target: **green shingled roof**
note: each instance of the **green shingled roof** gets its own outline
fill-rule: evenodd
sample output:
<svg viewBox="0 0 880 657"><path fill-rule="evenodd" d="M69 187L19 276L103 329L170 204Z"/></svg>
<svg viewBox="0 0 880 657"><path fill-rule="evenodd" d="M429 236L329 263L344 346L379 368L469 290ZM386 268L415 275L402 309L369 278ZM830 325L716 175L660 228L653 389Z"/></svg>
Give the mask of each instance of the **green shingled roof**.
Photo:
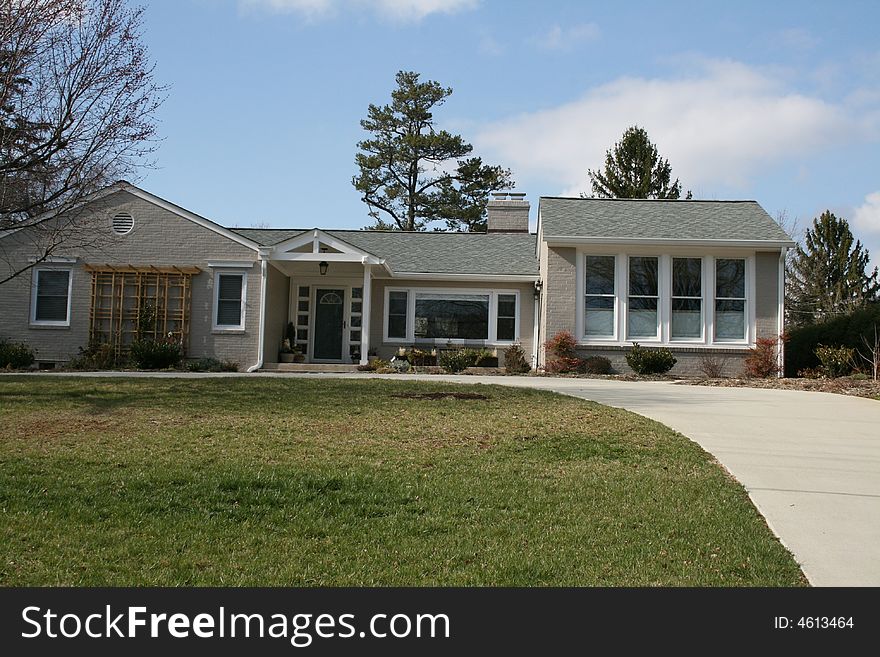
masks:
<svg viewBox="0 0 880 657"><path fill-rule="evenodd" d="M756 201L649 200L540 197L539 210L544 239L570 237L618 239L647 239L712 240L790 242L790 238Z"/></svg>
<svg viewBox="0 0 880 657"><path fill-rule="evenodd" d="M343 230L325 230L326 233L380 258L384 258L395 273L408 272L450 274L498 275L537 275L536 236L524 233L456 233ZM239 234L263 246L271 246L301 234L306 229L233 229Z"/></svg>

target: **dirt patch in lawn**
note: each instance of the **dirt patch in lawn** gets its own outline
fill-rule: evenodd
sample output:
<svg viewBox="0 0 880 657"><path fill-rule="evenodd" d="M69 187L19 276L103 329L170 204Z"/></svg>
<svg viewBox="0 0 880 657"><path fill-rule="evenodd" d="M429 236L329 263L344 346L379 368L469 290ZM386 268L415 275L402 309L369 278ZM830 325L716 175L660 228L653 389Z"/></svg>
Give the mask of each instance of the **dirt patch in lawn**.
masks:
<svg viewBox="0 0 880 657"><path fill-rule="evenodd" d="M415 399L437 400L451 398L456 399L481 400L489 400L488 396L479 393L461 392L455 392L451 391L449 392L417 393L394 394L390 396L394 398Z"/></svg>

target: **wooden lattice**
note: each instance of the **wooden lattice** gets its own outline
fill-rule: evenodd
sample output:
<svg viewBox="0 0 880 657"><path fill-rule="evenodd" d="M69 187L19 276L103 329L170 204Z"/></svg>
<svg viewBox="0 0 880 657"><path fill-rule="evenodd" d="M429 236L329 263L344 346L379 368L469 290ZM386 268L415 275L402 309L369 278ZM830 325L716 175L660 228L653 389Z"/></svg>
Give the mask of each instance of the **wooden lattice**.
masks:
<svg viewBox="0 0 880 657"><path fill-rule="evenodd" d="M186 352L190 330L191 277L201 271L198 267L174 267L98 266L90 265L85 267L92 275L90 326L90 339L94 342L111 344L117 356L124 354L137 336L143 339L161 339L167 337L180 342Z"/></svg>

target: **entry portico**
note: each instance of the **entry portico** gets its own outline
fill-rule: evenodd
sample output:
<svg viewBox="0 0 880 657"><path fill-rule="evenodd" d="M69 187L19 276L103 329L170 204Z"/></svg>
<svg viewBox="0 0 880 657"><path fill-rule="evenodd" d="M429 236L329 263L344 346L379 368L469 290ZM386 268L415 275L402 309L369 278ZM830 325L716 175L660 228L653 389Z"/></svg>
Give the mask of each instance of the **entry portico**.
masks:
<svg viewBox="0 0 880 657"><path fill-rule="evenodd" d="M298 346L309 362L322 363L367 362L370 346L370 337L364 319L371 316L373 269L386 276L391 274L385 259L355 246L318 228L314 228L284 240L269 248L261 249L260 256L288 278L288 311L285 323L293 324L296 336L293 346ZM273 347L268 345L266 356Z"/></svg>

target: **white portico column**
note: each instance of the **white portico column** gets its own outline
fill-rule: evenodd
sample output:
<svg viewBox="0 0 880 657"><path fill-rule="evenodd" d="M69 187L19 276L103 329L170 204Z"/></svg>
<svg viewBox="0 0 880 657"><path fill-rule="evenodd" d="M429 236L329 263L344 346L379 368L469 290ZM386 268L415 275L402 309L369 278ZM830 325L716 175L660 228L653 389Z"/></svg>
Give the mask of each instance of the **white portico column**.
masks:
<svg viewBox="0 0 880 657"><path fill-rule="evenodd" d="M371 264L364 263L363 289L362 293L361 332L361 351L360 364L367 364L369 360L371 312Z"/></svg>

